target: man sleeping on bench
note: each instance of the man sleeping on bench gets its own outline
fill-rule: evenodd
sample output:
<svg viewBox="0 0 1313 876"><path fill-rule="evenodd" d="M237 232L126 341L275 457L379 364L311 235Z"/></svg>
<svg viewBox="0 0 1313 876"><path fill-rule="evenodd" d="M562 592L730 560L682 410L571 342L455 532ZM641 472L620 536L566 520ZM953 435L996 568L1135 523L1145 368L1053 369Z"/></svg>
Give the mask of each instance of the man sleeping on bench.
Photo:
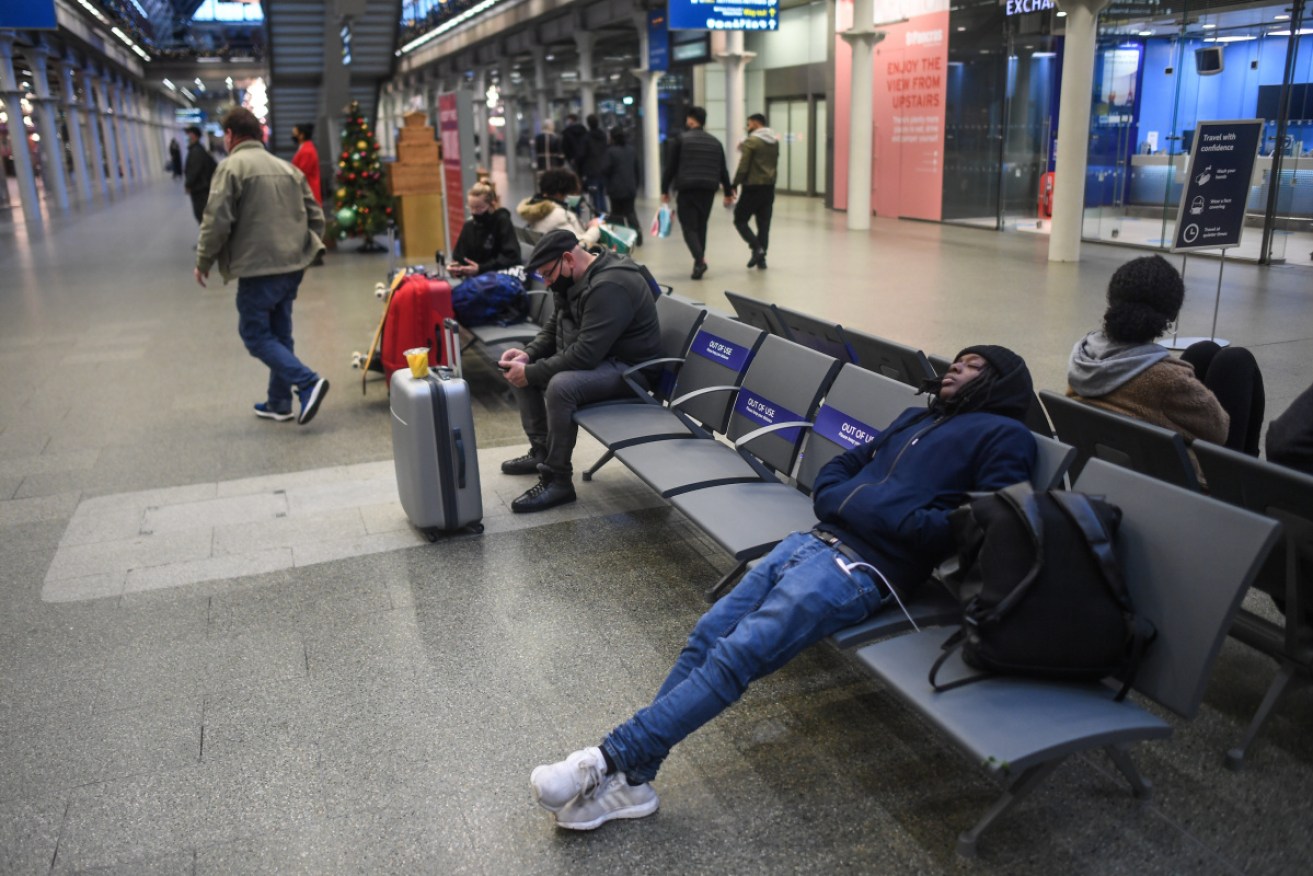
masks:
<svg viewBox="0 0 1313 876"><path fill-rule="evenodd" d="M973 492L994 491L1029 479L1036 456L1035 440L1023 421L1033 395L1031 376L1022 358L1004 347L984 345L965 348L941 380L926 385L932 396L928 408L909 408L872 442L844 453L827 464L816 477L813 501L819 524L812 532L790 534L698 621L676 663L650 705L610 732L598 747L585 748L556 763L535 768L530 778L533 795L563 829L591 830L612 819L642 817L657 811L659 800L650 783L672 747L740 697L750 682L776 671L806 647L883 609L892 600L891 586L905 593L923 582L954 547L947 516Z"/></svg>

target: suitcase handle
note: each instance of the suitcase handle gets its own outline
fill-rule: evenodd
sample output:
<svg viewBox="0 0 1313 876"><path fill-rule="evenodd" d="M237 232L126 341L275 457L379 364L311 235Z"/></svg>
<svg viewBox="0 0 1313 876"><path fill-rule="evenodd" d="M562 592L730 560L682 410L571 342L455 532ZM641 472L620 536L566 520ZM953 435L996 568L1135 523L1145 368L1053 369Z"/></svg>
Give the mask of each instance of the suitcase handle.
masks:
<svg viewBox="0 0 1313 876"><path fill-rule="evenodd" d="M453 436L458 462L457 474L458 488L463 490L466 486L466 457L463 437L459 428L453 428Z"/></svg>

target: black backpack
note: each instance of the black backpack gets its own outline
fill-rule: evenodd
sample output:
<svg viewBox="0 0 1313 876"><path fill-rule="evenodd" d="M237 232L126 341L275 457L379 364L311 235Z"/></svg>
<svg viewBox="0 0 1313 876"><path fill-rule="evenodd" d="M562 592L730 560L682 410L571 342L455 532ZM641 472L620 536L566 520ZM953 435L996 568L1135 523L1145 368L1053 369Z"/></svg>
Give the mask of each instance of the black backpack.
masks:
<svg viewBox="0 0 1313 876"><path fill-rule="evenodd" d="M954 512L950 518L960 553L960 565L956 577L963 606L963 627L944 644L944 652L930 670L930 683L940 692L986 677L977 675L943 684L935 683L936 672L951 653L961 646L966 664L989 673L1015 674L1070 681L1096 681L1113 675L1124 683L1116 699L1121 700L1130 689L1144 650L1156 633L1151 622L1136 613L1112 544L1121 519L1120 509L1098 497L1061 490L1036 493L1025 483L976 499Z"/></svg>

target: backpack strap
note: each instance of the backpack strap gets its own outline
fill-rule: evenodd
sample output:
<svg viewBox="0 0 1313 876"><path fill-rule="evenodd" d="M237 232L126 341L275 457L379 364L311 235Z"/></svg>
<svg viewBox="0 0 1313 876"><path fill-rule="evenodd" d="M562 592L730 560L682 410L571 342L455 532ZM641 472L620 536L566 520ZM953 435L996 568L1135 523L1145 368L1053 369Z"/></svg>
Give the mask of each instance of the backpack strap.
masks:
<svg viewBox="0 0 1313 876"><path fill-rule="evenodd" d="M961 649L965 643L965 628L960 628L941 645L942 652L933 663L928 675L928 679L933 689L937 692L943 692L962 687L992 677L995 673L985 672L979 673L942 684L936 681L937 673L952 654Z"/></svg>
<svg viewBox="0 0 1313 876"><path fill-rule="evenodd" d="M1056 490L1050 492L1057 505L1080 529L1106 584L1122 607L1127 618L1132 640L1131 651L1123 674L1122 685L1114 699L1119 702L1124 699L1133 685L1145 650L1156 637L1156 629L1150 620L1134 612L1127 598L1128 592L1121 569L1117 564L1110 535L1085 494Z"/></svg>
<svg viewBox="0 0 1313 876"><path fill-rule="evenodd" d="M1025 595L1041 572L1043 562L1042 523L1033 490L1029 483L1022 482L998 491L995 495L1014 511L1020 519L1034 549L1034 560L1025 577L987 614L975 619L977 623L990 623L1008 614Z"/></svg>

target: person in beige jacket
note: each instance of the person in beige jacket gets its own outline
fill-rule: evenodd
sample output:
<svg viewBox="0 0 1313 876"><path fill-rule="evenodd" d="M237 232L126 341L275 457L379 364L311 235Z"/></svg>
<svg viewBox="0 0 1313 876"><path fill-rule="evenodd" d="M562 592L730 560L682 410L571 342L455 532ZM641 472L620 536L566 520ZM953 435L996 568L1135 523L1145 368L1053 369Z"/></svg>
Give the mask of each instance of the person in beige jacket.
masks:
<svg viewBox="0 0 1313 876"><path fill-rule="evenodd" d="M236 107L223 118L224 143L229 155L215 170L199 233L194 278L204 288L211 269L216 263L225 282L237 278L236 304L239 314L239 333L251 355L265 364L270 372L266 399L253 405L256 416L281 423L296 418L301 425L313 419L330 385L293 354L292 309L305 270L323 251L324 215L303 174L289 163L265 151L261 123L251 111ZM299 414L292 413L292 388L301 402Z"/></svg>
<svg viewBox="0 0 1313 876"><path fill-rule="evenodd" d="M1119 267L1109 282L1103 329L1088 334L1074 346L1068 368L1069 396L1101 408L1176 431L1189 442L1200 439L1256 455L1263 414L1263 382L1252 354L1242 348L1221 349L1207 341L1193 345L1178 359L1156 341L1176 319L1184 299L1184 283L1175 268L1159 255L1137 258Z"/></svg>

